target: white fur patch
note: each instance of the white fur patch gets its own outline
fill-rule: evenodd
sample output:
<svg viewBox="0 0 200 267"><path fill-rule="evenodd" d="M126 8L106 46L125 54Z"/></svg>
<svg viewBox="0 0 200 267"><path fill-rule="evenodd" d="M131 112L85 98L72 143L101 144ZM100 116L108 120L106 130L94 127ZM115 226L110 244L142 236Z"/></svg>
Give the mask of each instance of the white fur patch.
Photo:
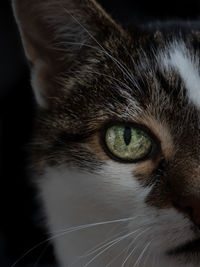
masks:
<svg viewBox="0 0 200 267"><path fill-rule="evenodd" d="M188 221L180 214L174 210L159 211L158 209L145 205L145 199L148 194L150 189L145 189L139 185L132 173L134 169L133 165L119 163L111 161L101 169L98 173L89 173L63 167L55 168L47 168L38 185L49 228L52 235L57 257L61 267L73 266L74 267L99 267L106 266L109 262L114 261L108 266L115 267L121 267L128 254L135 248L134 252L127 261L127 266L135 264L144 249L146 251L144 257L138 266L143 266L148 257L148 267L163 266L179 267L180 265L176 262L172 261L164 255L166 250L187 240L192 237L192 233L190 229ZM85 225L121 219L130 217L131 220L100 225L86 228L81 230L63 233L63 229L72 229L76 226ZM98 246L102 248L94 253L84 257L89 250L97 248ZM130 235L112 245L111 241L126 235ZM107 241L107 246L102 247ZM181 264L183 267L189 266Z"/></svg>
<svg viewBox="0 0 200 267"><path fill-rule="evenodd" d="M184 82L185 86L187 90L188 96L191 102L199 108L200 108L200 83L199 64L199 60L197 56L190 50L188 50L183 42L175 42L175 40L172 44L171 43L165 52L164 52L162 56L162 60L164 67L168 69L171 68L178 72L181 78Z"/></svg>

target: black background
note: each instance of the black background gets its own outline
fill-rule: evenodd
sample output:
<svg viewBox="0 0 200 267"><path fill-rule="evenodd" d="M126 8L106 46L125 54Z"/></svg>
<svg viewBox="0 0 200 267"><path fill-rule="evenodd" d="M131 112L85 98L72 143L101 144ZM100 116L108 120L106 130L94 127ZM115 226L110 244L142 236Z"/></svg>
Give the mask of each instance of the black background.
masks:
<svg viewBox="0 0 200 267"><path fill-rule="evenodd" d="M16 26L12 13L10 0L1 0L0 3L0 165L1 169L0 178L0 267L10 267L12 263L28 250L46 238L46 235L39 222L38 224L37 213L38 208L34 200L35 193L29 184L28 173L26 167L28 160L28 143L30 142L32 125L35 107L33 96L30 86L30 80L28 68L25 58ZM147 1L143 0L117 0L101 0L100 2L115 19L125 25L132 24L137 20L146 21L151 20L175 18L186 19L198 19L200 16L200 1L196 0L184 1L180 0L160 1L151 0ZM27 256L15 266L33 266L37 260L40 267L53 262L53 254L50 246L45 250L47 243L30 252Z"/></svg>

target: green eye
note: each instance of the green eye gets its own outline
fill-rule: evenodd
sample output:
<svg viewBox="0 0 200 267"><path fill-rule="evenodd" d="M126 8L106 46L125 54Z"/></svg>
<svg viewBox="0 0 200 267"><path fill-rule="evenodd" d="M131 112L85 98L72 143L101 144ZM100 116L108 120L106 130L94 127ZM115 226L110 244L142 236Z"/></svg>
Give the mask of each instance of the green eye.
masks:
<svg viewBox="0 0 200 267"><path fill-rule="evenodd" d="M127 161L135 161L139 160L143 158L149 154L152 148L152 141L150 137L145 132L138 128L131 127L120 125L114 125L107 129L105 137L106 146L113 155L122 160Z"/></svg>

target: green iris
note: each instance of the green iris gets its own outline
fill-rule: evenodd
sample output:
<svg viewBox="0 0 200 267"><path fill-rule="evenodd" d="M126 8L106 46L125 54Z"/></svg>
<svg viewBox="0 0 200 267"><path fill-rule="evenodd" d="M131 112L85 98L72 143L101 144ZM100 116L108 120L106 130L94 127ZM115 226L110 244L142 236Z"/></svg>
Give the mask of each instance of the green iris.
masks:
<svg viewBox="0 0 200 267"><path fill-rule="evenodd" d="M152 142L151 139L145 132L138 128L124 126L122 125L114 125L107 129L105 137L106 144L108 149L109 149L112 154L120 159L127 161L136 161L141 159L148 155L151 150L152 146Z"/></svg>

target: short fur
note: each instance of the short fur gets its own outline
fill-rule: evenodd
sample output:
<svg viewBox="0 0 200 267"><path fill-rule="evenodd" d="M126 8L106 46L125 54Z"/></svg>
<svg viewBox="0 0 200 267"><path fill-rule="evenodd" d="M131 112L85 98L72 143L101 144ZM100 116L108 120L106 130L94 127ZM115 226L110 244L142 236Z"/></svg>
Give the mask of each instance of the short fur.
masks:
<svg viewBox="0 0 200 267"><path fill-rule="evenodd" d="M200 257L199 234L196 227L200 225L200 170L199 166L200 148L199 116L200 96L199 54L200 50L200 24L196 22L189 24L182 22L178 24L169 22L159 25L136 26L131 32L120 27L92 0L14 0L13 5L28 59L31 63L33 89L38 103L38 108L32 149L34 174L33 178L38 188L38 194L44 210L47 226L51 235L59 266L93 266L98 267L117 266L200 266ZM158 143L158 151L151 157L139 163L122 163L110 158L102 146L102 133L107 125L113 121L137 123L146 127L155 135ZM190 249L190 253L180 252L185 242ZM71 233L61 231L64 229L71 229ZM71 227L86 225L77 229ZM96 251L88 253L92 248ZM192 240L192 246L187 244ZM96 245L101 248L95 250Z"/></svg>

